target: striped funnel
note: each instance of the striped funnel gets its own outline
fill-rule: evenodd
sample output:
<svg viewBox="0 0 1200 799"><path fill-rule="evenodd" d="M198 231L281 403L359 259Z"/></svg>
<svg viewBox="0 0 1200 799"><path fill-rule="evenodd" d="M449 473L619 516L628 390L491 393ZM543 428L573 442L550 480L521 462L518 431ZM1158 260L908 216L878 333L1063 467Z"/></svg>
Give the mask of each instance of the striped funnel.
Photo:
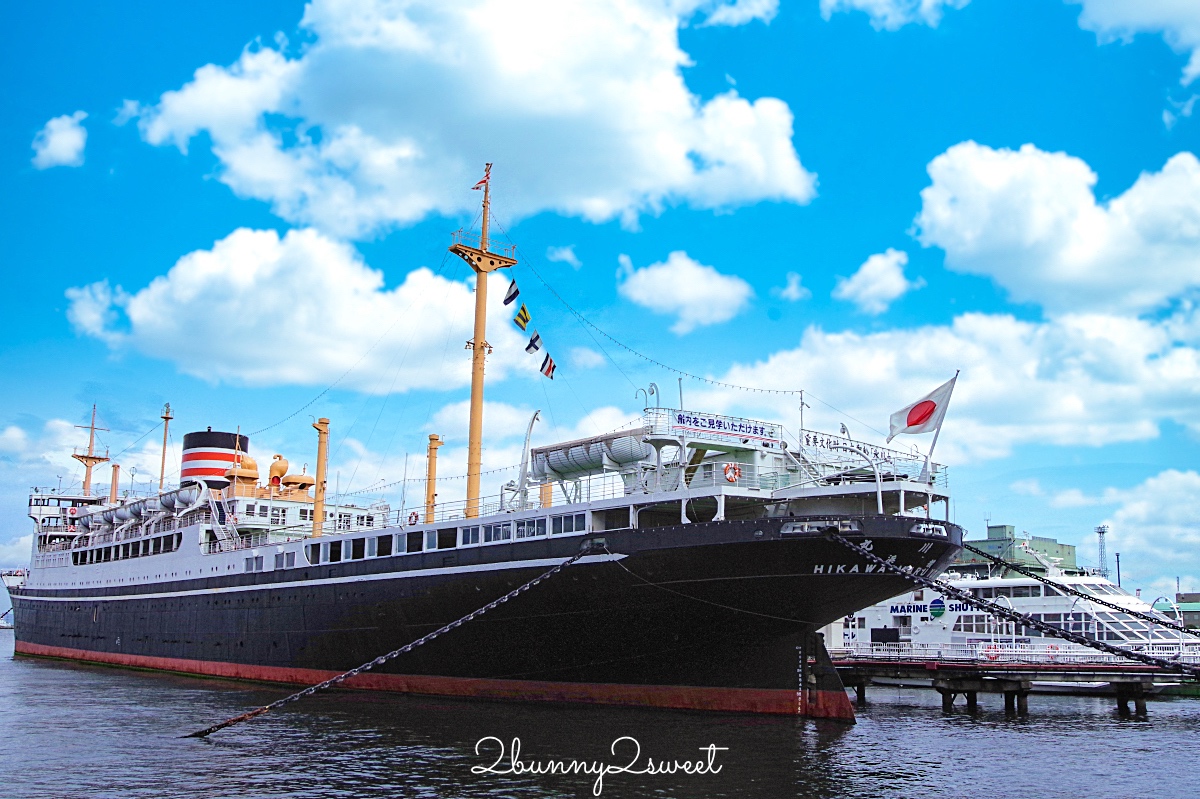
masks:
<svg viewBox="0 0 1200 799"><path fill-rule="evenodd" d="M225 474L234 464L239 454L248 454L249 440L247 436L224 432L215 432L210 427L206 431L189 433L184 436L180 485L191 482L198 483L202 482L214 488L228 485L229 481Z"/></svg>

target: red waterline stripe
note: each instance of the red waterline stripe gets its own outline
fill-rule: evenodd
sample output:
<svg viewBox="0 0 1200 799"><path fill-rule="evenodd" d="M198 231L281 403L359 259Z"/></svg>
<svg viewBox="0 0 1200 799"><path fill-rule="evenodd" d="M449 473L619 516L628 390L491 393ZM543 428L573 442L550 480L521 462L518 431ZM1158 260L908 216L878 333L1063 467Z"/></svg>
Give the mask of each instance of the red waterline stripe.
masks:
<svg viewBox="0 0 1200 799"><path fill-rule="evenodd" d="M568 702L749 713L797 715L805 704L809 715L853 720L853 709L844 691L807 691L809 695L802 704L794 690L615 684L596 684L364 673L343 683L350 688L421 694L526 701ZM16 641L17 654L84 661L136 668L186 673L241 680L309 685L335 676L338 672L301 668L277 667L100 652Z"/></svg>

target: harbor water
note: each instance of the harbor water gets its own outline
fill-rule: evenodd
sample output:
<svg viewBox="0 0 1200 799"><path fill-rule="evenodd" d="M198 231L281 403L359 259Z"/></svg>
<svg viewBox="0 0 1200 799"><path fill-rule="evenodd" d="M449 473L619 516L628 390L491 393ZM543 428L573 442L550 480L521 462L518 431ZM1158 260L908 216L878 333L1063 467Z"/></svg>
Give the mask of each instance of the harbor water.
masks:
<svg viewBox="0 0 1200 799"><path fill-rule="evenodd" d="M10 799L86 797L254 797L583 797L597 795L612 797L953 797L1147 797L1181 799L1198 795L1193 767L1200 759L1200 699L1154 699L1147 720L1118 718L1112 699L1034 696L1028 719L1005 718L1001 696L982 696L979 714L942 714L937 693L912 689L874 688L856 726L792 718L468 701L355 692L318 695L202 740L179 737L285 695L279 688L13 657L13 632L0 630L0 786ZM529 765L552 760L643 771L665 763L688 761L701 773L605 773L599 786L596 773L512 774L512 739L520 739L519 762ZM500 741L506 748L504 761L487 771L498 758Z"/></svg>

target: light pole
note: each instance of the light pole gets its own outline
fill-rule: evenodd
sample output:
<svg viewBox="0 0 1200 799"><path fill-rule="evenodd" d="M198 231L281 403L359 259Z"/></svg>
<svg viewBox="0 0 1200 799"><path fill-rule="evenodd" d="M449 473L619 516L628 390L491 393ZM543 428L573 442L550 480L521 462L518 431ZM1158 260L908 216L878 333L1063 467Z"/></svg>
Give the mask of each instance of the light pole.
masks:
<svg viewBox="0 0 1200 799"><path fill-rule="evenodd" d="M993 597L997 602L1003 600L1007 602L1011 610L1015 613L1017 612L1012 602L1010 597L1004 596ZM1013 629L1010 647L1015 650L1016 626L1015 621L1013 624ZM999 619L996 620L1000 623L1007 624Z"/></svg>
<svg viewBox="0 0 1200 799"><path fill-rule="evenodd" d="M1152 609L1160 599L1166 601L1173 607L1179 627L1184 627L1183 620L1181 611L1177 603L1165 596L1160 596L1151 602ZM1182 658L1184 651L1184 641L1182 629L1178 630L1179 646L1179 656Z"/></svg>

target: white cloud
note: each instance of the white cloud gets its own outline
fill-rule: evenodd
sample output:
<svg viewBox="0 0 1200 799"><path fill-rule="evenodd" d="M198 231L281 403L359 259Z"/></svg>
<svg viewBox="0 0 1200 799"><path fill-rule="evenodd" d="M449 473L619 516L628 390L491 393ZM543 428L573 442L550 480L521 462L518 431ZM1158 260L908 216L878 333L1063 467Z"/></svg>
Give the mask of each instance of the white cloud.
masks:
<svg viewBox="0 0 1200 799"><path fill-rule="evenodd" d="M354 249L311 230L291 230L281 240L276 232L239 229L212 246L184 256L165 274L132 295L103 283L68 290L70 320L79 332L101 339L116 350L129 349L174 362L182 371L212 381L226 380L258 385L278 384L329 385L352 369L339 385L373 393L426 388L445 389L469 384L469 358L463 354L461 342L470 338L474 301L473 288L421 268L411 271L396 288L385 290L383 273L369 268ZM508 277L494 273L489 294L491 324L487 337L496 350L489 360L489 374L494 381L518 370L533 373L535 366L523 351L525 340L506 320L502 300Z"/></svg>
<svg viewBox="0 0 1200 799"><path fill-rule="evenodd" d="M709 25L723 25L738 26L757 20L765 22L770 22L778 12L778 0L733 0L733 2L725 2L709 3L708 16L702 24Z"/></svg>
<svg viewBox="0 0 1200 799"><path fill-rule="evenodd" d="M33 534L28 534L0 543L0 568L17 568L26 567L30 564L33 541Z"/></svg>
<svg viewBox="0 0 1200 799"><path fill-rule="evenodd" d="M912 282L905 278L903 268L908 262L907 253L890 248L883 253L871 255L850 278L840 278L832 294L834 298L854 303L862 312L875 315L885 312L891 303L909 291L924 286L923 278Z"/></svg>
<svg viewBox="0 0 1200 799"><path fill-rule="evenodd" d="M933 183L921 192L923 206L915 221L921 243L945 249L947 266L956 271L991 277L1018 301L1036 302L1053 312L1087 309L1134 312L1152 309L1200 284L1200 162L1190 151L1170 157L1160 172L1143 173L1129 189L1113 199L1098 204L1093 191L1096 176L1084 161L1063 153L1047 153L1027 143L1017 151L991 148L970 141L952 146L927 166Z"/></svg>
<svg viewBox="0 0 1200 799"><path fill-rule="evenodd" d="M1080 28L1095 32L1100 44L1118 40L1129 42L1137 33L1159 33L1175 52L1189 54L1189 60L1183 70L1181 82L1185 86L1200 76L1200 4L1185 0L1067 0L1083 6L1079 19Z"/></svg>
<svg viewBox="0 0 1200 799"><path fill-rule="evenodd" d="M570 352L570 360L573 367L577 369L590 369L602 366L605 362L604 356L592 349L585 347L573 347Z"/></svg>
<svg viewBox="0 0 1200 799"><path fill-rule="evenodd" d="M823 401L884 432L889 413L929 391L962 369L938 445L938 459L951 464L1007 456L1015 446L1025 444L1096 447L1116 442L1147 440L1159 436L1159 424L1169 419L1200 433L1200 337L1180 341L1175 330L1195 332L1190 326L1103 315L1068 315L1041 322L1022 321L1008 315L970 313L957 316L951 324L866 333L825 331L815 326L806 329L798 347L774 353L759 362L737 365L716 378L737 385L786 390L811 389L805 424L833 430L847 418L830 410ZM713 388L691 394L691 406L779 420L795 427L796 398ZM902 436L894 444L928 446L930 436Z"/></svg>
<svg viewBox="0 0 1200 799"><path fill-rule="evenodd" d="M936 27L941 19L944 9L959 9L965 7L970 0L819 0L822 17L828 21L834 12L862 11L869 15L871 24L876 30L896 30L907 24L916 23Z"/></svg>
<svg viewBox="0 0 1200 799"><path fill-rule="evenodd" d="M89 116L82 109L72 114L51 118L36 135L31 147L35 152L32 162L37 169L45 169L56 166L81 166L84 162L84 153L87 137L87 131L80 123Z"/></svg>
<svg viewBox="0 0 1200 799"><path fill-rule="evenodd" d="M566 263L577 270L581 268L582 264L574 251L574 245L561 246L563 247L552 246L547 248L546 256L549 261Z"/></svg>
<svg viewBox="0 0 1200 799"><path fill-rule="evenodd" d="M786 276L786 284L782 287L776 287L771 289L771 294L787 301L794 302L806 299L811 297L811 291L802 285L802 278L798 273L792 272L788 272Z"/></svg>
<svg viewBox="0 0 1200 799"><path fill-rule="evenodd" d="M1121 552L1123 570L1128 574L1200 574L1200 507L1187 499L1200 495L1200 473L1170 469L1162 472L1129 489L1109 489L1106 493L1121 504L1105 522L1110 526L1108 550ZM1173 580L1169 590L1173 595Z"/></svg>
<svg viewBox="0 0 1200 799"><path fill-rule="evenodd" d="M484 161L494 161L497 211L510 219L550 210L595 221L615 219L634 227L638 216L677 203L717 209L762 201L808 202L815 194L815 177L803 168L792 144L793 116L786 104L776 98L743 99L732 90L704 102L687 88L681 70L692 62L677 41L679 28L695 19L712 24L739 24L773 15L775 2L657 2L653 0L597 0L567 4L541 0L475 0L471 2L313 0L300 23L315 38L294 60L271 48L249 49L230 67L206 65L186 84L141 113L140 126L146 141L186 149L195 136L207 131L220 164L217 176L240 195L268 201L281 217L343 236L362 237L436 213L473 212L478 197L467 190L478 178Z"/></svg>
<svg viewBox="0 0 1200 799"><path fill-rule="evenodd" d="M657 313L676 315L676 320L671 330L682 336L698 327L725 322L737 315L749 302L754 292L747 282L736 276L722 274L711 266L701 264L688 256L685 251L673 251L666 260L637 270L626 254L619 257L621 267L618 271L618 291L623 297Z"/></svg>
<svg viewBox="0 0 1200 799"><path fill-rule="evenodd" d="M1041 496L1044 492L1038 480L1032 478L1015 481L1008 487L1015 493L1030 496Z"/></svg>
<svg viewBox="0 0 1200 799"><path fill-rule="evenodd" d="M1185 101L1180 102L1169 100L1175 111L1164 109L1163 114L1163 118L1164 126L1169 130L1173 128L1178 119L1191 117L1193 113L1196 101L1200 99L1200 95L1193 94Z"/></svg>

